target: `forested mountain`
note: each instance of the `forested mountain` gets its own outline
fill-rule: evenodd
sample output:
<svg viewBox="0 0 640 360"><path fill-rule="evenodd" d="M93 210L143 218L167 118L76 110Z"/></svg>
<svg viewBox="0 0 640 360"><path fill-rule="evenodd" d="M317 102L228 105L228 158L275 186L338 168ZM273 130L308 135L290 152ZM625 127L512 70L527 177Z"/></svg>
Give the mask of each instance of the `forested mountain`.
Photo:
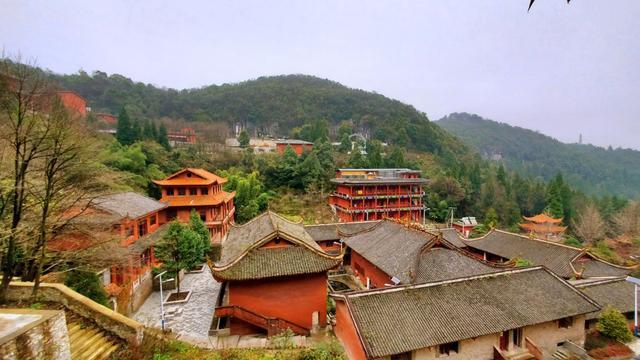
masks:
<svg viewBox="0 0 640 360"><path fill-rule="evenodd" d="M479 116L465 113L453 113L436 122L439 125L475 148L486 157L503 160L507 167L525 176L539 176L548 181L559 172L563 173L565 180L575 188L591 194L600 195L615 195L633 197L640 195L640 152L629 149L607 149L591 145L563 143L553 138L534 131L485 119Z"/></svg>
<svg viewBox="0 0 640 360"><path fill-rule="evenodd" d="M104 110L117 114L125 104L131 112L150 118L169 117L191 121L224 122L231 126L239 123L261 134L287 136L292 129L319 120L326 120L334 127L346 120L358 131L366 132L373 138L392 144L443 155L463 154L468 151L459 141L428 120L425 114L411 106L375 93L349 88L336 82L305 75L295 75L264 77L235 84L213 85L197 89L182 90L164 89L137 82L117 74L111 75L101 72L90 74L81 72L71 75L51 75L64 87L75 91L84 96L95 110Z"/></svg>

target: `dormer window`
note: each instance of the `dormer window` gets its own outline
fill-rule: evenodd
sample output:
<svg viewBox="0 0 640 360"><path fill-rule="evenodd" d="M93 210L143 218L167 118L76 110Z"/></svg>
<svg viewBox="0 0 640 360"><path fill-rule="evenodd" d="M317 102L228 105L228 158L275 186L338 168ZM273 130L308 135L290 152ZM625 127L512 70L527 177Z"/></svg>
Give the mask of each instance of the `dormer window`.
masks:
<svg viewBox="0 0 640 360"><path fill-rule="evenodd" d="M193 177L191 176L193 175L189 172L185 175L189 178Z"/></svg>

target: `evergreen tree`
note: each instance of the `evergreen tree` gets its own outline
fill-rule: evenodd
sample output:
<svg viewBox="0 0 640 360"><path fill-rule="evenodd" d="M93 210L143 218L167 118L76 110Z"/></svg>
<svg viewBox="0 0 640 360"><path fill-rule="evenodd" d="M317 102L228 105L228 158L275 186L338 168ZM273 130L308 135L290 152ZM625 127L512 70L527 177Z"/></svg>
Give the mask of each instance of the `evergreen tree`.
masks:
<svg viewBox="0 0 640 360"><path fill-rule="evenodd" d="M404 153L402 148L398 146L394 146L390 154L386 157L384 162L386 167L391 168L405 168L406 164L404 157Z"/></svg>
<svg viewBox="0 0 640 360"><path fill-rule="evenodd" d="M314 150L320 163L323 173L322 172L321 177L323 184L327 184L331 178L333 178L335 174L335 165L333 151L333 147L329 141L324 141L314 148Z"/></svg>
<svg viewBox="0 0 640 360"><path fill-rule="evenodd" d="M108 298L101 281L100 277L95 272L78 270L72 270L67 273L64 283L68 287L102 305L107 306L108 304Z"/></svg>
<svg viewBox="0 0 640 360"><path fill-rule="evenodd" d="M118 119L116 133L116 138L121 144L125 145L129 145L133 143L135 138L133 132L131 121L125 108L123 107L120 112Z"/></svg>
<svg viewBox="0 0 640 360"><path fill-rule="evenodd" d="M352 143L350 139L348 134L343 134L340 138L340 145L338 148L339 151L343 153L348 153L351 149L352 151Z"/></svg>
<svg viewBox="0 0 640 360"><path fill-rule="evenodd" d="M193 268L200 260L200 255L198 252L201 248L201 240L199 234L179 222L174 220L169 224L169 228L162 238L154 246L154 251L156 256L162 263L164 268L168 270L176 278L177 284L177 292L180 293L180 278L178 274L182 270Z"/></svg>
<svg viewBox="0 0 640 360"><path fill-rule="evenodd" d="M198 213L193 208L190 214L190 227L195 233L199 235L200 242L198 244L198 253L201 261L205 261L207 255L210 251L211 247L211 242L209 229L208 229Z"/></svg>
<svg viewBox="0 0 640 360"><path fill-rule="evenodd" d="M247 131L243 129L239 134L237 139L240 145L240 147L245 148L246 148L249 146L250 142L250 137Z"/></svg>
<svg viewBox="0 0 640 360"><path fill-rule="evenodd" d="M562 193L563 189L562 179L559 173L557 177L548 184L547 195L547 203L545 211L555 218L560 218L564 217L563 197Z"/></svg>
<svg viewBox="0 0 640 360"><path fill-rule="evenodd" d="M380 142L376 140L369 141L367 152L368 165L372 168L379 168L383 166L383 161L381 153L382 149L382 146Z"/></svg>
<svg viewBox="0 0 640 360"><path fill-rule="evenodd" d="M154 140L155 142L156 136L154 136L153 124L149 119L145 120L142 132L142 137L146 140Z"/></svg>
<svg viewBox="0 0 640 360"><path fill-rule="evenodd" d="M301 169L302 181L305 189L310 190L316 188L320 186L322 182L322 176L323 170L320 162L315 152L311 152L304 160L301 164Z"/></svg>
<svg viewBox="0 0 640 360"><path fill-rule="evenodd" d="M240 161L240 165L246 170L244 171L250 172L254 170L255 166L255 158L254 149L249 147L243 151L242 156Z"/></svg>
<svg viewBox="0 0 640 360"><path fill-rule="evenodd" d="M135 119L132 123L131 130L133 141L134 142L141 140L143 137L143 131L141 127L139 122Z"/></svg>
<svg viewBox="0 0 640 360"><path fill-rule="evenodd" d="M367 160L362 154L360 149L361 148L357 147L352 150L348 163L350 167L353 168L366 168L368 167Z"/></svg>
<svg viewBox="0 0 640 360"><path fill-rule="evenodd" d="M158 134L157 142L162 145L165 149L170 150L171 148L170 144L169 144L167 131L166 127L162 122L159 127Z"/></svg>

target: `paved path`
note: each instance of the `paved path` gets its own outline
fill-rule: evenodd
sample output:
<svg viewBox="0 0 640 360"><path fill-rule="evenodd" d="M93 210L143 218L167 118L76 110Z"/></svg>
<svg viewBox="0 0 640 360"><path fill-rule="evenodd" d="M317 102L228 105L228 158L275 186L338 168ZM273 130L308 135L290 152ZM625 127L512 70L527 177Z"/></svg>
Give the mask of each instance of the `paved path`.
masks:
<svg viewBox="0 0 640 360"><path fill-rule="evenodd" d="M194 273L186 274L180 285L181 291L190 290L192 291L191 297L187 303L167 305L164 306L165 314L182 308L182 312L173 316L167 317L166 327L170 329L176 334L196 340L209 340L208 333L212 322L216 299L221 285L213 279L209 267L205 265L203 273ZM140 308L132 317L136 320L148 326L160 328L160 296L159 291L154 291ZM169 295L165 291L163 295L165 298Z"/></svg>

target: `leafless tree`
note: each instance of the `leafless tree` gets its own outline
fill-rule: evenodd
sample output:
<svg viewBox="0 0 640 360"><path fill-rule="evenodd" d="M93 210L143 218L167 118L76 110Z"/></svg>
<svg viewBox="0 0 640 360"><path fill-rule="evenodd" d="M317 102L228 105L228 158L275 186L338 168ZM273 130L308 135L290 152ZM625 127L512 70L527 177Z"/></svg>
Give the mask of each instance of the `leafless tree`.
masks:
<svg viewBox="0 0 640 360"><path fill-rule="evenodd" d="M47 117L46 111L52 90L44 75L30 64L21 64L19 56L15 62L6 58L0 59L0 139L7 148L7 156L12 163L5 180L11 183L4 201L1 220L6 228L2 241L2 280L0 284L0 302L4 301L6 292L14 272L17 245L22 232L21 223L24 219L28 196L27 183L34 162L41 158L46 151L48 146L46 140L49 134L48 122L43 120Z"/></svg>
<svg viewBox="0 0 640 360"><path fill-rule="evenodd" d="M588 203L582 210L577 218L573 223L574 230L577 236L587 243L591 243L604 237L606 228L605 223L596 205L592 203Z"/></svg>
<svg viewBox="0 0 640 360"><path fill-rule="evenodd" d="M640 204L637 202L630 202L627 206L614 215L613 220L616 228L619 234L629 235L634 236L640 234Z"/></svg>

